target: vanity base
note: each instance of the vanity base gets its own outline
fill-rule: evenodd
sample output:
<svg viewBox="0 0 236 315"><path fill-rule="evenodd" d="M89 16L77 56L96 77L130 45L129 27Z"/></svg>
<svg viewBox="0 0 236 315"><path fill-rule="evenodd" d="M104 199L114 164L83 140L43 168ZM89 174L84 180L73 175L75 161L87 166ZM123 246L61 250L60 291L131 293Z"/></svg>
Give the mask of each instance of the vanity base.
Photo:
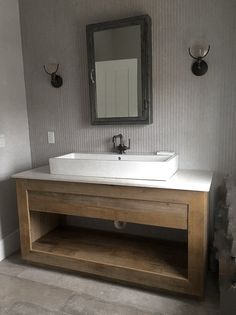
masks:
<svg viewBox="0 0 236 315"><path fill-rule="evenodd" d="M30 262L77 271L87 274L91 274L108 279L154 289L160 289L202 297L204 292L207 244L207 224L208 210L207 193L203 192L182 191L162 189L118 186L49 181L17 179L17 190L21 240L22 257ZM151 238L65 226L64 215L74 215L107 220L121 220L132 223L185 230L188 235L188 243L182 243L167 241L159 241Z"/></svg>

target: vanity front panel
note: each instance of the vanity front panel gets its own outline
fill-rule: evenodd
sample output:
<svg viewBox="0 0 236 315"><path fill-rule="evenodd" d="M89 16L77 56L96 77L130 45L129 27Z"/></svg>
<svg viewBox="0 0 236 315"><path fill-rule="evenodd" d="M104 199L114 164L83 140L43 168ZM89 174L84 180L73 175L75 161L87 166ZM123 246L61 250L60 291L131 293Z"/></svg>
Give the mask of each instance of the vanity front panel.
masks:
<svg viewBox="0 0 236 315"><path fill-rule="evenodd" d="M84 217L95 218L110 220L116 220L134 223L180 229L187 229L187 216L188 208L186 204L168 203L153 201L130 199L125 199L119 198L119 195L115 198L95 196L79 194L59 193L33 191L29 191L28 194L29 209L35 211L46 212L70 215L75 215Z"/></svg>

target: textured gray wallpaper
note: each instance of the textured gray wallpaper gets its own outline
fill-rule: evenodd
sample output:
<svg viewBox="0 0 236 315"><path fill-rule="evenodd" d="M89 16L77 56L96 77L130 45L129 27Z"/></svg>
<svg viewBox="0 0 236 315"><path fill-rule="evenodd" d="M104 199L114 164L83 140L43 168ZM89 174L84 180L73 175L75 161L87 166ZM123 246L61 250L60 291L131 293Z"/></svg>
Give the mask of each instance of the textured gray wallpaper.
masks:
<svg viewBox="0 0 236 315"><path fill-rule="evenodd" d="M236 51L236 0L82 0L20 0L24 61L32 157L34 166L47 163L49 157L75 151L84 151L93 152L110 150L112 146L111 137L120 132L131 139L132 152L153 152L157 150L167 150L176 151L180 157L180 168L187 168L213 170L221 173L236 172L236 145L235 141L236 109ZM152 17L153 29L153 94L154 124L147 126L91 126L88 89L86 39L85 28L86 24L138 15L147 13ZM195 77L190 70L192 61L188 54L188 47L199 41L211 45L211 50L207 58L209 70L205 76ZM60 70L64 80L64 86L59 90L52 88L42 66L51 61L59 62L61 66ZM56 145L47 145L47 131L55 130Z"/></svg>
<svg viewBox="0 0 236 315"><path fill-rule="evenodd" d="M5 147L0 147L0 260L11 250L15 250L13 242L10 244L7 241L1 244L1 240L18 229L18 220L16 202L15 182L10 178L12 174L30 168L31 164L28 121L24 80L23 63L21 43L18 0L0 0L0 72L1 76L0 83L0 134L5 135ZM5 247L10 245L9 248Z"/></svg>

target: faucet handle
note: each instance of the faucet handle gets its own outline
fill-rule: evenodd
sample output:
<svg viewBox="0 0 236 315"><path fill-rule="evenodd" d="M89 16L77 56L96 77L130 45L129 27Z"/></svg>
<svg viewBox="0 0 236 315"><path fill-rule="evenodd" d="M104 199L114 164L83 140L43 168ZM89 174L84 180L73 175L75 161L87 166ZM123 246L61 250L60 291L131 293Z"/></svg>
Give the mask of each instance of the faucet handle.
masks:
<svg viewBox="0 0 236 315"><path fill-rule="evenodd" d="M130 147L131 141L129 137L128 142L128 148L126 145L126 149L130 149Z"/></svg>
<svg viewBox="0 0 236 315"><path fill-rule="evenodd" d="M112 138L113 146L114 150L116 147L116 136L114 136Z"/></svg>
<svg viewBox="0 0 236 315"><path fill-rule="evenodd" d="M125 153L126 150L130 149L130 139L128 139L128 146L124 145L123 146L123 152Z"/></svg>

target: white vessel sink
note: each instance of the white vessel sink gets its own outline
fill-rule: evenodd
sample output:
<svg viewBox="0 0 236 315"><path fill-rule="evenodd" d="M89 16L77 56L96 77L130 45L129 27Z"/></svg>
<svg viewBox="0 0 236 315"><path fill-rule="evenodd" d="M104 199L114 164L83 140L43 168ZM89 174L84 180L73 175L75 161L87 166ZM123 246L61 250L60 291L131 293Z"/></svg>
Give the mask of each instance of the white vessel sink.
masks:
<svg viewBox="0 0 236 315"><path fill-rule="evenodd" d="M92 176L95 177L123 178L132 179L159 180L167 180L178 170L178 157L175 153L163 152L159 152L155 155L141 155L125 154L123 155L111 153L73 153L49 159L50 170L51 174L60 175Z"/></svg>

